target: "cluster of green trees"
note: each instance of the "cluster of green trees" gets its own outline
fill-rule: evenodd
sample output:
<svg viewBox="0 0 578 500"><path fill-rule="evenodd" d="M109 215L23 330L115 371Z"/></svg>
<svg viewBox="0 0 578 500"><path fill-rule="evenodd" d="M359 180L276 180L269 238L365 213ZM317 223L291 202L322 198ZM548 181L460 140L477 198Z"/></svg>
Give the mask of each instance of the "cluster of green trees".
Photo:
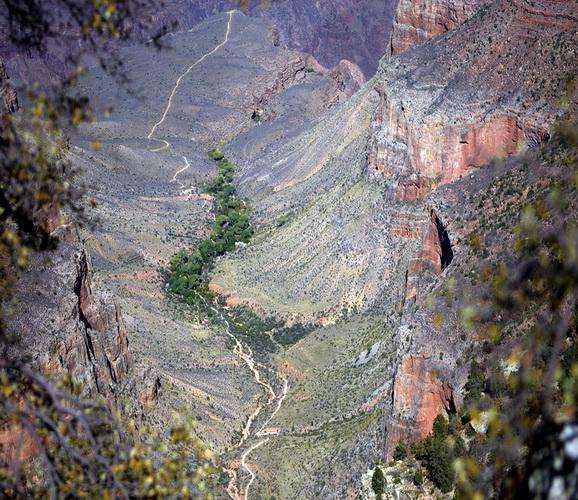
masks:
<svg viewBox="0 0 578 500"><path fill-rule="evenodd" d="M427 471L429 479L443 492L446 493L452 490L454 485L454 474L453 463L456 457L465 452L465 445L461 437L455 433L450 431L450 427L447 420L441 415L438 415L434 421L432 432L425 438L417 443L411 445L411 451L413 455L422 465Z"/></svg>
<svg viewBox="0 0 578 500"><path fill-rule="evenodd" d="M171 291L179 295L188 303L192 304L197 302L199 293L206 295L208 291L206 285L206 274L212 268L215 258L229 251L233 250L238 242L247 243L254 232L250 224L250 208L245 202L237 198L235 188L233 184L234 170L234 165L227 160L223 152L216 149L211 151L208 155L216 162L218 169L218 176L208 184L207 191L215 196L218 208L213 227L209 238L201 241L196 251L192 252L181 250L174 255L170 263L170 270L169 283Z"/></svg>

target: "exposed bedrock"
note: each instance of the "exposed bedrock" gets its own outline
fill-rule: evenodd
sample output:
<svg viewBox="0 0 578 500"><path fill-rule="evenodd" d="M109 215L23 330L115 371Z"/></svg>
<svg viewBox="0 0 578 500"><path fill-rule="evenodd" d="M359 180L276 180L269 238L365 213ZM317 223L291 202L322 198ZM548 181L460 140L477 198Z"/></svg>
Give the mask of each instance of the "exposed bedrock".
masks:
<svg viewBox="0 0 578 500"><path fill-rule="evenodd" d="M390 455L400 439L408 440L412 442L422 439L430 433L436 416L440 414L447 415L456 411L453 389L450 385L439 378L434 367L430 365L431 354L422 352L415 354L411 354L403 358L394 377L394 394L392 408L397 417L389 426L386 443L386 455Z"/></svg>
<svg viewBox="0 0 578 500"><path fill-rule="evenodd" d="M10 326L19 336L34 364L55 374L65 371L69 371L75 382L81 384L85 396L104 395L114 404L118 384L128 375L132 362L127 332L120 307L109 292L93 284L91 258L74 234L75 229L67 228L68 236L64 236L57 250L47 255L35 255L32 259L28 271L24 272L18 283L16 294L19 301L18 310L11 319Z"/></svg>
<svg viewBox="0 0 578 500"><path fill-rule="evenodd" d="M404 52L416 45L424 42L433 37L453 29L459 24L472 15L484 0L399 0L392 27L389 50L390 54L394 56Z"/></svg>
<svg viewBox="0 0 578 500"><path fill-rule="evenodd" d="M405 222L402 217L397 217L395 223L390 230L392 234L403 239L413 239L419 242L419 249L413 258L409 258L406 276L405 293L405 300L414 299L418 291L420 278L426 273L438 275L448 267L454 258L453 248L446 228L434 210L429 208L429 216L422 216L412 217L405 214Z"/></svg>
<svg viewBox="0 0 578 500"><path fill-rule="evenodd" d="M16 92L14 88L11 84L5 68L4 62L0 58L0 116L17 111L18 107L18 101Z"/></svg>
<svg viewBox="0 0 578 500"><path fill-rule="evenodd" d="M451 273L454 261L466 266L463 251L453 243L467 236L457 227L447 228L447 218L465 215L464 192L452 194L454 216L445 212L444 193L458 184L464 186L473 174L498 160L516 155L549 139L550 127L565 110L559 104L568 91L567 82L573 81L577 55L573 38L578 21L575 11L567 2L525 2L514 0L494 3L480 10L457 29L442 35L416 49L383 62L374 84L379 100L373 116L367 155L367 177L385 186L400 208L390 231L396 237L419 242L417 253L411 256L407 267L405 301L400 327L391 407L386 426L386 455L390 456L399 440L415 441L428 434L437 413L445 414L461 402L461 391L468 375L462 363L468 344L459 319L442 306L437 311L444 326L436 326L433 315L436 311L427 306L426 295L437 296L443 293L446 273ZM430 204L435 207L426 218L422 207Z"/></svg>
<svg viewBox="0 0 578 500"><path fill-rule="evenodd" d="M560 113L560 97L565 95L567 81L571 81L576 57L572 32L578 21L570 6L563 2L536 2L532 5L516 0L484 8L463 24L463 28L443 35L415 50L389 60L383 60L377 76L373 82L380 100L372 120L372 132L368 147L368 172L372 178L383 181L393 189L399 201L412 201L424 198L438 187L450 183L495 159L514 155L547 139L549 127ZM552 69L545 75L542 68L547 64Z"/></svg>
<svg viewBox="0 0 578 500"><path fill-rule="evenodd" d="M457 125L455 117L438 114L431 114L414 118L411 102L406 104L393 98L388 99L384 89L379 90L381 101L374 123L377 132L372 137L368 159L369 171L386 179L397 178L396 197L403 202L424 198L438 186L449 183L467 174L473 169L484 166L494 159L519 153L549 137L546 130L524 123L523 119L497 111L491 115L472 117Z"/></svg>

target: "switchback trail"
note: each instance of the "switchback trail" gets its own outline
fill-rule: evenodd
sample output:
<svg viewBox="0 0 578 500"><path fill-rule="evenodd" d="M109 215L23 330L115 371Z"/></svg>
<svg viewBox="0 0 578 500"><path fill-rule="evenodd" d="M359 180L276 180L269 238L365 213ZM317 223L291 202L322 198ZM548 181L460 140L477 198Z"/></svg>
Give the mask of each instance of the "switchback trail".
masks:
<svg viewBox="0 0 578 500"><path fill-rule="evenodd" d="M208 57L216 52L221 48L226 45L229 39L231 24L234 12L229 10L228 14L229 18L227 24L224 40L210 51L206 53L193 63L178 77L174 86L168 98L165 108L159 121L153 125L147 137L150 140L156 140L164 143L163 146L149 150L152 152L157 152L170 148L170 143L163 139L155 139L154 135L158 127L163 124L171 108L173 99L178 89L183 78L188 75L193 68L194 68Z"/></svg>
<svg viewBox="0 0 578 500"><path fill-rule="evenodd" d="M262 438L242 452L240 463L242 468L249 474L249 479L243 488L238 484L238 475L236 470L225 469L231 478L226 490L233 500L248 500L250 488L257 477L246 461L252 452L269 441L272 436L279 434L279 430L266 428L280 409L288 391L288 380L276 371L275 376L282 384L282 389L278 395L270 382L265 379L260 368L267 368L255 361L251 348L240 341L231 331L229 321L220 310L207 302L201 295L197 294L200 299L217 315L224 325L226 334L235 342L234 353L247 365L255 380L264 390L267 395L267 402L259 404L249 417L243 429L241 438L235 447L239 448L250 438ZM162 142L162 146L149 150L154 153L167 150L172 146L167 140L153 137L157 130L165 121L171 109L173 99L184 77L188 75L193 69L208 57L215 53L228 43L234 11L229 11L227 25L224 40L189 66L177 79L175 84L170 93L165 107L160 119L150 129L147 139ZM255 420L262 410L273 407L271 412L258 430L252 430ZM176 171L170 182L177 182L182 190L186 187L178 180L178 176L190 167L187 157L183 155L185 166Z"/></svg>

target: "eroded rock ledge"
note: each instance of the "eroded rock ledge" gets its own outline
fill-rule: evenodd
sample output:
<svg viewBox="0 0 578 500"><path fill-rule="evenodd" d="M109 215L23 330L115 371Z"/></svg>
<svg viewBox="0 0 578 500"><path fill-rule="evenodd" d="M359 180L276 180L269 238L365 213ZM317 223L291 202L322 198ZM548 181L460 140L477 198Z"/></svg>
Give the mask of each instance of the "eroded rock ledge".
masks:
<svg viewBox="0 0 578 500"><path fill-rule="evenodd" d="M132 364L132 357L129 347L128 336L120 307L111 294L100 285L93 284L91 259L73 227L56 229L62 239L56 251L34 255L27 271L23 273L17 285L16 294L18 301L10 324L34 364L52 373L69 372L75 381L83 386L83 395L91 397L102 395L114 404L118 385L128 374Z"/></svg>

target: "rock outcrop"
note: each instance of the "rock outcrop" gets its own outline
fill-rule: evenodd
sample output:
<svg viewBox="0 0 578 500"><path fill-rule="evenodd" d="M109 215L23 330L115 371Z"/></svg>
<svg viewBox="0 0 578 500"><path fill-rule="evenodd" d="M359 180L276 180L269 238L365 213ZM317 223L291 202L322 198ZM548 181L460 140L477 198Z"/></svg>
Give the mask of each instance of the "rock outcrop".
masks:
<svg viewBox="0 0 578 500"><path fill-rule="evenodd" d="M399 0L392 28L389 49L389 54L393 56L403 53L415 45L423 43L431 38L451 30L468 18L479 8L484 0Z"/></svg>
<svg viewBox="0 0 578 500"><path fill-rule="evenodd" d="M555 118L564 89L562 82L571 77L568 68L573 66L572 28L577 18L559 3L544 5L543 10L531 8L524 2L513 0L499 9L488 8L467 23L467 29L459 30L423 47L382 64L382 74L376 86L380 101L373 120L373 131L368 153L368 170L395 189L397 200L412 201L423 198L439 186L449 183L492 161L518 153L548 138L547 128ZM541 60L553 61L555 78L543 78ZM471 43L473 39L481 41L474 48Z"/></svg>
<svg viewBox="0 0 578 500"><path fill-rule="evenodd" d="M395 375L394 382L395 388L392 409L397 416L396 420L389 426L386 444L386 454L390 454L401 437L405 440L416 441L422 439L431 432L434 419L440 414L447 416L456 410L455 406L453 390L447 383L439 379L433 367L428 365L432 354L424 353L416 353L404 357Z"/></svg>
<svg viewBox="0 0 578 500"><path fill-rule="evenodd" d="M350 61L343 59L330 71L329 76L334 83L334 87L327 93L326 102L326 108L329 108L345 100L350 97L362 87L366 83L366 79L361 69L355 64Z"/></svg>
<svg viewBox="0 0 578 500"><path fill-rule="evenodd" d="M11 84L4 65L4 62L0 58L0 116L17 111L18 107L18 101L16 92L14 88Z"/></svg>
<svg viewBox="0 0 578 500"><path fill-rule="evenodd" d="M405 217L399 217L391 231L396 238L420 242L420 249L409 261L406 283L405 303L402 312L396 374L392 394L393 406L387 420L386 454L390 456L398 440L417 440L430 433L433 420L438 413L445 414L458 404L466 373L457 362L467 349L459 334L461 322L442 306L435 314L423 296L444 280L434 278L454 259L463 259L463 251L454 247L442 218L449 216L439 209L431 210L429 220L415 211L434 202L444 206L442 187L465 181L478 169L522 152L548 139L550 126L561 112L560 97L566 95L565 82L573 79L567 68L576 67L577 55L572 42L578 19L568 4L561 2L527 2L515 1L494 4L481 10L458 29L395 58L382 62L381 78L376 78L376 90L379 100L372 123L372 136L368 149L368 176L388 187ZM404 38L394 29L392 40L397 36L397 54L421 39L418 31ZM453 193L453 213L467 210L462 194ZM445 300L454 300L455 292L450 292ZM544 65L550 69L544 76Z"/></svg>
<svg viewBox="0 0 578 500"><path fill-rule="evenodd" d="M83 245L74 234L75 229L57 229L66 240L60 242L58 249L48 255L40 254L32 256L28 271L24 272L17 285L16 294L18 300L17 313L11 318L10 326L17 335L34 364L56 375L67 370L75 382L83 386L83 395L93 397L101 394L114 404L116 393L116 387L128 374L132 361L127 332L120 307L110 293L93 284L91 259Z"/></svg>
<svg viewBox="0 0 578 500"><path fill-rule="evenodd" d="M301 81L306 77L306 71L310 68L307 57L298 56L277 71L276 77L272 83L263 91L258 95L253 95L253 108L261 112L271 101L275 97L283 90L294 83Z"/></svg>

